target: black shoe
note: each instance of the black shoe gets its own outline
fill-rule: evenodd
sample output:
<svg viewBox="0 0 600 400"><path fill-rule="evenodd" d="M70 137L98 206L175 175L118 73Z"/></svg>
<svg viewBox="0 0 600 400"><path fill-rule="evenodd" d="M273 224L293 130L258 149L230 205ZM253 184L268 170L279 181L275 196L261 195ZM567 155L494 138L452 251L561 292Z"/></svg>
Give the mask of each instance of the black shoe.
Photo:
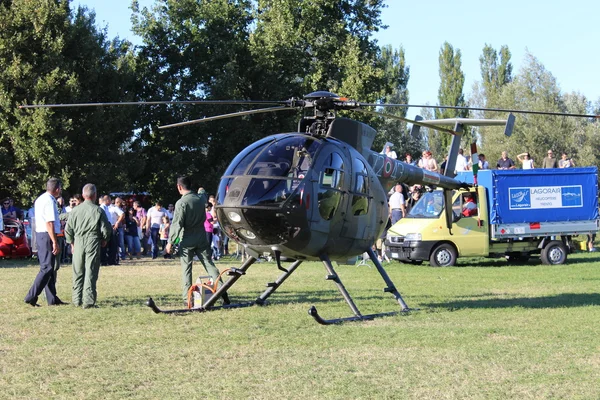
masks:
<svg viewBox="0 0 600 400"><path fill-rule="evenodd" d="M59 300L56 301L52 304L48 304L51 305L55 305L53 306L60 305L68 305L69 303L63 301L59 299Z"/></svg>
<svg viewBox="0 0 600 400"><path fill-rule="evenodd" d="M222 294L221 297L223 301L223 305L227 305L231 304L228 294L226 292Z"/></svg>
<svg viewBox="0 0 600 400"><path fill-rule="evenodd" d="M38 304L36 303L38 302L25 301L26 304L28 304L33 307L42 307Z"/></svg>
<svg viewBox="0 0 600 400"><path fill-rule="evenodd" d="M97 305L93 304L89 305L91 304L85 304L81 307L84 309L93 309L100 308Z"/></svg>

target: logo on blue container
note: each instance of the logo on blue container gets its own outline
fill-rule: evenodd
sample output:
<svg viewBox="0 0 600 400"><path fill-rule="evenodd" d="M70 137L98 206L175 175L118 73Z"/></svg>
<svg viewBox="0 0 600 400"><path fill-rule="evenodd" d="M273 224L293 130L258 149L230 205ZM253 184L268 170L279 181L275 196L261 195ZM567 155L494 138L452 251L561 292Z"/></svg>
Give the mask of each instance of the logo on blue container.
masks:
<svg viewBox="0 0 600 400"><path fill-rule="evenodd" d="M509 188L510 209L514 209L531 208L531 194L529 188Z"/></svg>
<svg viewBox="0 0 600 400"><path fill-rule="evenodd" d="M565 207L583 207L582 190L582 186L569 186L561 188L562 204Z"/></svg>

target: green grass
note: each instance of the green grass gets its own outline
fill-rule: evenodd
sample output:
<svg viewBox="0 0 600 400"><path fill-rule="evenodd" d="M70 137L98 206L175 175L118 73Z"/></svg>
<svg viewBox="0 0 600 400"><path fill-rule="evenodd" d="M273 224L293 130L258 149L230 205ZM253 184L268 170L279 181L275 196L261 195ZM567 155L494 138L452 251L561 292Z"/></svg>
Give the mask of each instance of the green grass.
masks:
<svg viewBox="0 0 600 400"><path fill-rule="evenodd" d="M325 270L320 263L304 263L272 297L268 306L185 315L156 315L142 303L151 295L162 308L181 307L179 261L128 261L119 267L102 267L98 284L99 309L85 310L71 306L48 307L41 298L42 307L33 309L22 301L39 267L32 261L0 261L0 398L40 398L165 399L169 398L278 399L374 398L383 399L593 399L600 398L600 281L599 254L570 255L568 266L509 265L500 260L468 260L453 268L435 268L394 263L384 265L408 304L421 310L411 314L332 326L319 326L306 312L313 303L325 318L350 316L350 311L332 283L324 280ZM373 267L338 266L337 270L362 313L389 311L399 309L390 294L382 293L383 283ZM279 272L273 263L254 264L230 292L233 301L254 299ZM65 265L59 273L58 295L70 302L70 267ZM220 269L233 264L220 263Z"/></svg>

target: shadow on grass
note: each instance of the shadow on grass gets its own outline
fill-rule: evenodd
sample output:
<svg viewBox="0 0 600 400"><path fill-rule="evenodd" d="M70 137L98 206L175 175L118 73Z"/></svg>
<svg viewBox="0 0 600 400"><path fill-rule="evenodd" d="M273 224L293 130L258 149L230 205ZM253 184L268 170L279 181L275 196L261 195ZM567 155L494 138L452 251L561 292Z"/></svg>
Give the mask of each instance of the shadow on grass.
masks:
<svg viewBox="0 0 600 400"><path fill-rule="evenodd" d="M600 294L592 293L567 293L553 296L515 298L494 298L471 300L461 300L438 303L425 303L423 306L434 308L445 308L451 310L469 308L511 308L515 307L532 308L557 308L580 307L594 305L600 305Z"/></svg>
<svg viewBox="0 0 600 400"><path fill-rule="evenodd" d="M600 262L600 254L594 252L594 256L586 257L569 256L565 265L546 265L542 264L539 256L533 256L526 262L510 262L503 258L496 258L492 259L486 258L464 259L458 258L456 266L446 268L461 268L465 267L476 268L490 268L527 266L536 267L545 267L549 268L556 267L563 268L569 265L593 263ZM408 264L401 263L389 263L384 264L384 269L393 269L397 267L428 268L436 268L430 266L430 264L426 262L420 265Z"/></svg>
<svg viewBox="0 0 600 400"><path fill-rule="evenodd" d="M39 263L37 258L26 258L24 259L4 259L0 260L0 269L7 268L20 268L35 267L35 266L39 267Z"/></svg>
<svg viewBox="0 0 600 400"><path fill-rule="evenodd" d="M343 302L344 299L336 289L329 290L304 292L288 291L278 291L268 298L266 305L275 304L287 304L300 303L321 304ZM101 299L103 307L117 308L124 307L146 306L147 296L126 297L120 296L114 296ZM181 295L175 294L169 294L167 295L153 295L151 296L158 306L167 309L171 307L180 308L184 304ZM255 301L261 293L236 293L235 290L230 290L230 296L232 303L243 303ZM395 302L393 296L384 294L378 295L362 296L357 293L350 293L354 301L361 302L367 302L371 300L378 300L388 298L392 304Z"/></svg>

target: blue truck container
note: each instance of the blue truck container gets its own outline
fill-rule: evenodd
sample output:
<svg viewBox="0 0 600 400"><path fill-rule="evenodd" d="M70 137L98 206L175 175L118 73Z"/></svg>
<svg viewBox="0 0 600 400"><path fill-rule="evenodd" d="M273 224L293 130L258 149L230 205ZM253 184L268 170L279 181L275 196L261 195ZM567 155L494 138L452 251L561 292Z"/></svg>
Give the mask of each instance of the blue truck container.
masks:
<svg viewBox="0 0 600 400"><path fill-rule="evenodd" d="M477 177L478 185L486 187L490 224L505 224L547 222L591 221L598 219L598 192L597 167L586 167L584 168L547 169L515 170L480 170ZM473 183L473 173L469 171L459 173L456 178L462 182Z"/></svg>

